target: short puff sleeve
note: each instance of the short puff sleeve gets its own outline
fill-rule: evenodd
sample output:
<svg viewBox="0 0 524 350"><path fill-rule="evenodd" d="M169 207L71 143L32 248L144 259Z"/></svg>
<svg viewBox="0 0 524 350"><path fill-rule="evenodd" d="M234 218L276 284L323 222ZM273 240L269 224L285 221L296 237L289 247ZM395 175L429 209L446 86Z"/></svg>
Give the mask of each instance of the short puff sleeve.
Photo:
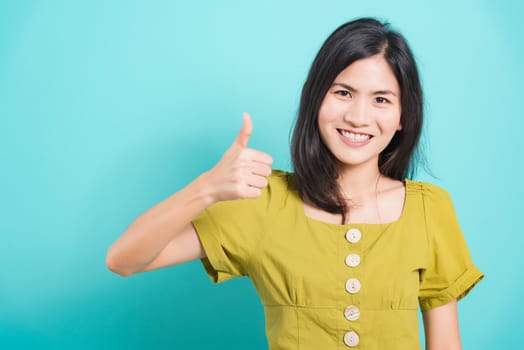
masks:
<svg viewBox="0 0 524 350"><path fill-rule="evenodd" d="M274 169L268 180L269 184L262 190L262 194L258 198L224 201L218 202L209 207L196 217L192 222L205 252L207 256L201 260L206 271L213 282L219 283L235 277L249 275L249 258L265 234L265 228L269 219L268 215L269 207L275 200L275 194L282 185L280 183L285 173Z"/></svg>
<svg viewBox="0 0 524 350"><path fill-rule="evenodd" d="M474 265L458 222L453 204L447 191L435 185L425 184L423 188L423 202L427 237L428 251L426 268L420 270L419 302L422 312L445 304L453 300L459 300L468 294L471 289L484 277L483 273Z"/></svg>

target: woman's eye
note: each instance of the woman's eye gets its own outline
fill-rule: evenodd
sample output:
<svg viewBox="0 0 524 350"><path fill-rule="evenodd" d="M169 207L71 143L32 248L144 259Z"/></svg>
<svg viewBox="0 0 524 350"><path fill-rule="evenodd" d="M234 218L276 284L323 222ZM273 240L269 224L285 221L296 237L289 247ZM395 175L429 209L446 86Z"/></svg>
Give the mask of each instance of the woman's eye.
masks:
<svg viewBox="0 0 524 350"><path fill-rule="evenodd" d="M382 104L389 102L386 98L381 97L377 97L376 100L377 103Z"/></svg>
<svg viewBox="0 0 524 350"><path fill-rule="evenodd" d="M351 95L349 91L343 90L339 90L334 93L344 97L351 97Z"/></svg>

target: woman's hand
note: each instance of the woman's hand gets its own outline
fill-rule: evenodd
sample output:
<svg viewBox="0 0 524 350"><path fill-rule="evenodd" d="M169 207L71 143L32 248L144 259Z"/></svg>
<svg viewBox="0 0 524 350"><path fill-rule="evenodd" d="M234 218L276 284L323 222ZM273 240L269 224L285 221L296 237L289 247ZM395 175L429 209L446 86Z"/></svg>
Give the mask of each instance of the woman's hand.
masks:
<svg viewBox="0 0 524 350"><path fill-rule="evenodd" d="M248 142L252 132L252 122L249 114L244 113L244 120L243 125L235 141L225 153L219 162L206 174L211 190L213 201L219 201L249 198L254 198L260 196L262 190L268 183L267 177L271 174L272 157L267 154L247 147Z"/></svg>

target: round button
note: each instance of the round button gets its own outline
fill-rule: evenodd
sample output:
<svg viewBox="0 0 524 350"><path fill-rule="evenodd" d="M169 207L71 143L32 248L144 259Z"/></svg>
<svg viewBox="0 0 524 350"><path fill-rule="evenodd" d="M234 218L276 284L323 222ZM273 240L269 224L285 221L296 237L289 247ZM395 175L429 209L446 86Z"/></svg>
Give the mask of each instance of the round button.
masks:
<svg viewBox="0 0 524 350"><path fill-rule="evenodd" d="M344 315L346 319L350 321L354 321L358 320L360 316L360 312L359 308L353 305L346 307L346 309L344 311Z"/></svg>
<svg viewBox="0 0 524 350"><path fill-rule="evenodd" d="M350 228L346 233L346 239L351 243L356 243L360 241L362 236L362 235L361 231L355 228Z"/></svg>
<svg viewBox="0 0 524 350"><path fill-rule="evenodd" d="M359 255L357 254L352 253L347 256L345 260L346 265L350 267L355 267L359 265L361 260Z"/></svg>
<svg viewBox="0 0 524 350"><path fill-rule="evenodd" d="M359 338L358 334L353 331L348 331L350 332L345 333L344 338L344 343L349 347L354 347L358 345L359 343Z"/></svg>
<svg viewBox="0 0 524 350"><path fill-rule="evenodd" d="M347 280L346 285L346 290L351 294L355 294L359 292L361 288L361 284L359 280L355 278L351 278Z"/></svg>

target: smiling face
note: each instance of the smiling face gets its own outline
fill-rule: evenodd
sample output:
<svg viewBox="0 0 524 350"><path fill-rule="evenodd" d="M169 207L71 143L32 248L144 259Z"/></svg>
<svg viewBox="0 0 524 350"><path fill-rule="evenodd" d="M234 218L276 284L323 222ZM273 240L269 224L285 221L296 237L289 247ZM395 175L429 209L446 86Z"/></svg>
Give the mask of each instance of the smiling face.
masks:
<svg viewBox="0 0 524 350"><path fill-rule="evenodd" d="M400 123L401 109L399 85L389 65L381 54L363 59L357 60L338 74L324 98L320 107L318 117L318 124L321 137L326 146L337 159L343 167L352 167L367 164L374 164L378 167L379 154L387 147L396 132L402 128Z"/></svg>

